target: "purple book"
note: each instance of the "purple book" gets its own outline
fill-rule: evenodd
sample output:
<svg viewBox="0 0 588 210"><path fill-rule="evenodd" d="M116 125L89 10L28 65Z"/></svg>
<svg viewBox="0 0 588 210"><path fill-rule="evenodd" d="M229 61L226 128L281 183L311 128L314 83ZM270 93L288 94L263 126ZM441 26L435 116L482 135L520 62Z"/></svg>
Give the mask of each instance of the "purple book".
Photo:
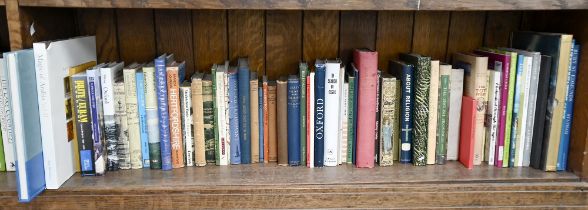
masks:
<svg viewBox="0 0 588 210"><path fill-rule="evenodd" d="M503 167L502 152L504 148L505 142L506 115L507 107L507 100L502 100L508 98L509 83L510 71L510 55L482 50L476 50L475 53L484 56L488 56L488 69L493 69L502 72L502 81L500 95L501 100L500 101L498 139L495 151L496 152L494 160L495 160L494 166L501 168Z"/></svg>

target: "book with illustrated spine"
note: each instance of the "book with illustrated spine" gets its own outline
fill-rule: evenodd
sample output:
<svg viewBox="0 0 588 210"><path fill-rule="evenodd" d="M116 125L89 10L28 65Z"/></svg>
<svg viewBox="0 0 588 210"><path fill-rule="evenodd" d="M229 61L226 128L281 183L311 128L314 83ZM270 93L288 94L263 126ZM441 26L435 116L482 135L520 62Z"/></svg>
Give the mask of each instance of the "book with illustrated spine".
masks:
<svg viewBox="0 0 588 210"><path fill-rule="evenodd" d="M396 78L389 75L383 75L381 79L382 95L379 109L381 113L380 118L380 128L381 128L379 145L379 160L378 162L380 166L388 166L393 165L394 153L395 148L397 144L397 139L393 138L398 135L396 135L398 122L395 116L397 99L396 92L397 94L396 88L397 82Z"/></svg>
<svg viewBox="0 0 588 210"><path fill-rule="evenodd" d="M141 146L141 132L139 122L139 115L137 93L137 89L136 76L137 70L141 68L141 64L134 63L124 68L123 73L125 89L125 97L127 117L130 158L131 168L136 169L143 168L143 162Z"/></svg>
<svg viewBox="0 0 588 210"><path fill-rule="evenodd" d="M115 91L114 86L116 79L122 77L122 71L124 63L109 63L100 69L101 76L100 77L101 84L104 119L104 130L106 143L107 159L107 171L119 170L119 162L118 147L120 124L116 124L117 109L118 105L115 99ZM123 85L123 95L124 93L124 83Z"/></svg>
<svg viewBox="0 0 588 210"><path fill-rule="evenodd" d="M174 62L173 54L168 55L164 54L154 59L155 71L155 80L157 99L158 110L159 130L160 147L161 155L161 170L172 170L172 152L170 134L170 122L168 98L168 90L167 77L166 66Z"/></svg>
<svg viewBox="0 0 588 210"><path fill-rule="evenodd" d="M185 80L180 86L180 100L181 120L181 124L183 140L184 160L186 166L194 166L194 139L193 132L194 128L193 119L193 107L192 100L191 85L189 81Z"/></svg>
<svg viewBox="0 0 588 210"><path fill-rule="evenodd" d="M212 78L212 74L205 74L202 80L202 106L203 112L204 144L205 144L204 151L206 163L216 164L215 145L216 145L215 136L215 113L214 100L213 91L214 93Z"/></svg>
<svg viewBox="0 0 588 210"><path fill-rule="evenodd" d="M226 108L227 103L225 90L226 85L228 81L224 79L227 78L227 73L229 66L227 61L224 65L217 65L213 66L212 75L213 73L213 100L215 101L214 106L214 114L215 122L214 120L215 138L215 154L216 158L215 163L218 165L228 165L230 162L229 158L230 154L230 144L229 137L227 131L227 106Z"/></svg>
<svg viewBox="0 0 588 210"><path fill-rule="evenodd" d="M113 85L114 96L115 112L115 120L117 131L117 148L118 165L119 169L131 169L130 146L129 138L128 133L128 119L126 109L126 104L125 87L123 77L117 79Z"/></svg>
<svg viewBox="0 0 588 210"><path fill-rule="evenodd" d="M91 119L93 147L94 147L94 155L95 167L96 175L104 175L106 168L106 145L104 141L104 136L103 132L104 124L103 118L104 120L103 110L101 80L100 73L100 69L107 64L102 63L96 66L92 67L86 71L87 76L88 90L89 102Z"/></svg>
<svg viewBox="0 0 588 210"><path fill-rule="evenodd" d="M72 88L71 95L74 109L74 119L76 131L76 137L78 142L80 161L80 172L82 176L95 175L95 170L93 154L94 150L93 146L92 135L91 120L89 103L87 77L86 72L80 72L69 77L71 88Z"/></svg>
<svg viewBox="0 0 588 210"><path fill-rule="evenodd" d="M158 103L157 93L156 88L156 83L155 68L153 62L143 66L143 71L145 87L145 108L147 125L149 157L149 164L151 169L162 169L161 160L161 148L159 130Z"/></svg>
<svg viewBox="0 0 588 210"><path fill-rule="evenodd" d="M340 110L341 136L339 139L340 149L339 160L339 164L346 163L347 163L347 158L348 150L349 148L347 134L348 136L348 91L349 85L347 82L343 82L345 77L344 75L345 75L344 71L340 73L343 75L342 82L341 96L342 98Z"/></svg>
<svg viewBox="0 0 588 210"><path fill-rule="evenodd" d="M204 74L198 72L193 74L190 85L191 91L192 119L193 127L194 149L194 165L199 166L205 166L207 162L206 161L206 145L204 117L204 78Z"/></svg>

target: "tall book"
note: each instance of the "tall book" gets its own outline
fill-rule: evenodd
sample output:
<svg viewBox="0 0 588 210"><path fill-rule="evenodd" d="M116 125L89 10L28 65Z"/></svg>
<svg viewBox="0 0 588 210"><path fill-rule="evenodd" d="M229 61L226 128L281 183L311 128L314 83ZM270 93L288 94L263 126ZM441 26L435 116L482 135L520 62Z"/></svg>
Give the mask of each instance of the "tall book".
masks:
<svg viewBox="0 0 588 210"><path fill-rule="evenodd" d="M225 86L229 87L225 82L225 78L229 67L227 62L223 65L215 65L212 67L213 85L212 83L214 106L214 110L215 152L215 163L218 165L228 165L230 162L229 158L230 154L230 142L228 142L228 138L229 133L226 132L226 106L227 102L225 99Z"/></svg>
<svg viewBox="0 0 588 210"><path fill-rule="evenodd" d="M204 93L203 88L204 78L204 74L200 73L196 73L192 75L191 80L190 86L191 90L192 119L193 127L194 147L194 165L199 166L205 166L207 162L206 161L206 151L204 113Z"/></svg>
<svg viewBox="0 0 588 210"><path fill-rule="evenodd" d="M448 128L449 116L450 87L450 79L452 70L452 66L447 64L441 64L439 74L439 85L438 110L437 127L432 129L437 129L435 159L435 164L445 164L447 157Z"/></svg>
<svg viewBox="0 0 588 210"><path fill-rule="evenodd" d="M119 168L118 146L119 134L119 128L116 123L116 107L114 87L115 79L122 77L122 70L125 63L117 63L113 62L100 68L100 79L102 91L102 98L104 119L104 129L106 145L107 159L107 170L110 171L118 170Z"/></svg>
<svg viewBox="0 0 588 210"><path fill-rule="evenodd" d="M259 84L257 74L256 72L251 72L249 79L249 84L250 106L249 104L250 112L250 129L251 127L250 136L250 163L259 163L259 135L260 131L259 124L259 113L258 88Z"/></svg>
<svg viewBox="0 0 588 210"><path fill-rule="evenodd" d="M241 164L241 156L240 139L239 106L239 94L238 96L239 81L237 69L234 67L230 67L228 74L229 106L229 127L231 140L230 145L230 164Z"/></svg>
<svg viewBox="0 0 588 210"><path fill-rule="evenodd" d="M251 139L251 129L250 88L250 73L249 69L248 58L238 58L239 84L239 108L240 116L239 114L240 132L241 160L242 164L247 164L251 163L251 146L252 148Z"/></svg>
<svg viewBox="0 0 588 210"><path fill-rule="evenodd" d="M315 128L314 130L315 117L314 112L315 114L315 95L314 86L315 82L314 78L315 76L315 72L310 72L307 78L307 131L307 167L314 168L314 136Z"/></svg>
<svg viewBox="0 0 588 210"><path fill-rule="evenodd" d="M142 68L137 70L135 75L136 83L137 105L140 132L141 154L142 160L142 164L144 168L150 168L149 143L148 125L147 120L146 106L145 87L145 77Z"/></svg>
<svg viewBox="0 0 588 210"><path fill-rule="evenodd" d="M400 148L399 161L402 163L408 163L412 162L412 139L413 117L412 111L413 109L413 88L414 84L413 67L412 65L401 61L391 61L389 66L391 74L401 81L401 94L397 97L401 98L399 103L401 104L400 113Z"/></svg>
<svg viewBox="0 0 588 210"><path fill-rule="evenodd" d="M104 175L106 168L106 149L105 147L103 130L104 126L103 104L101 83L100 69L107 64L102 63L96 66L92 67L86 71L87 76L88 90L89 101L91 120L92 132L92 136L94 151L95 170L97 175Z"/></svg>
<svg viewBox="0 0 588 210"><path fill-rule="evenodd" d="M348 101L346 109L347 109L347 147L346 162L350 164L352 163L352 154L354 149L353 146L355 130L354 131L355 119L355 113L354 106L356 102L355 99L355 94L356 90L355 89L356 77L352 71L347 71L346 75L348 82L348 92L343 94L348 94ZM349 68L353 69L354 67Z"/></svg>
<svg viewBox="0 0 588 210"><path fill-rule="evenodd" d="M413 124L413 142L412 146L413 152L412 161L413 165L422 166L426 165L427 161L427 148L428 128L429 108L428 110L429 101L431 70L431 57L422 56L417 54L401 54L400 59L414 66L414 74L416 83L414 87L414 99L413 113L414 117Z"/></svg>
<svg viewBox="0 0 588 210"><path fill-rule="evenodd" d="M568 69L570 60L569 60L572 47L572 35L565 34L526 32L515 32L511 38L511 47L532 51L536 51L552 57L552 69L550 77L550 87L548 93L548 107L544 131L544 138L548 138L546 163L545 168L546 171L552 171L556 170L557 157L559 150L559 143L561 139L562 122L564 109L564 103L556 103L556 101L562 102L565 101Z"/></svg>
<svg viewBox="0 0 588 210"><path fill-rule="evenodd" d="M46 185L48 189L57 189L76 172L76 166L78 164L73 157L78 148L74 147L74 141L69 141L68 132L68 125L66 119L66 100L64 100L65 90L63 74L64 69L84 63L92 61L96 61L96 46L95 37L91 36L86 36L56 41L37 42L33 44L37 84L38 99L38 103L44 106L39 106L42 142Z"/></svg>
<svg viewBox="0 0 588 210"><path fill-rule="evenodd" d="M343 154L346 152L346 141L344 141L344 125L346 121L346 95L347 91L345 89L345 67L341 65L339 73L339 88L338 86L339 94L339 106L338 110L339 110L338 114L339 114L338 126L337 149L337 161L338 165L339 165L345 162Z"/></svg>
<svg viewBox="0 0 588 210"><path fill-rule="evenodd" d="M161 153L161 160L162 170L172 170L172 165L171 146L169 118L168 89L167 79L166 66L173 62L173 54L168 55L164 54L154 59L155 70L156 92L157 96L159 128L160 149Z"/></svg>
<svg viewBox="0 0 588 210"><path fill-rule="evenodd" d="M143 66L143 71L145 82L145 109L147 121L147 129L148 137L150 169L161 169L162 166L161 161L161 149L159 129L158 105L158 101L156 85L156 79L155 68L153 62Z"/></svg>
<svg viewBox="0 0 588 210"><path fill-rule="evenodd" d="M458 160L459 139L460 133L460 125L462 105L463 88L464 70L462 69L452 69L450 77L450 93L449 110L448 115L450 116L448 122L448 126L447 153L447 160Z"/></svg>
<svg viewBox="0 0 588 210"><path fill-rule="evenodd" d="M538 94L537 97L535 110L535 116L533 130L533 134L531 151L530 160L530 166L537 169L543 169L545 164L544 153L544 148L546 148L548 138L543 138L543 130L545 122L547 107L548 94ZM539 70L538 86L537 91L539 93L547 93L549 86L549 80L551 69L551 64L552 60L550 56L541 55L541 62Z"/></svg>
<svg viewBox="0 0 588 210"><path fill-rule="evenodd" d="M300 145L300 149L301 165L307 165L307 151L306 147L307 141L307 115L306 102L308 97L306 92L307 82L307 77L309 73L308 66L307 62L299 62L299 69L300 91Z"/></svg>
<svg viewBox="0 0 588 210"><path fill-rule="evenodd" d="M194 141L193 107L192 102L191 83L187 80L181 83L179 90L180 96L181 124L182 133L183 141L183 145L184 154L183 158L186 166L194 166L194 150L195 146Z"/></svg>
<svg viewBox="0 0 588 210"><path fill-rule="evenodd" d="M515 78L513 83L514 85L513 91L512 115L510 123L510 131L506 133L511 135L507 136L510 140L508 143L509 147L509 155L502 158L508 162L509 167L515 167L515 158L518 144L517 140L519 140L520 136L520 132L518 132L519 125L520 101L521 100L522 84L524 79L523 74L525 67L525 56L519 53L517 64L516 73L514 77Z"/></svg>
<svg viewBox="0 0 588 210"><path fill-rule="evenodd" d="M475 129L476 134L475 136L474 165L480 165L483 159L483 153L485 132L484 123L486 112L487 93L488 63L488 57L480 56L474 54L456 53L453 57L454 66L464 69L464 95L474 98L477 103L477 109Z"/></svg>
<svg viewBox="0 0 588 210"><path fill-rule="evenodd" d="M439 96L439 80L440 62L437 60L431 60L430 82L429 95L428 106L429 110L428 125L427 134L428 132L427 147L427 164L435 164L436 162L437 131L438 112Z"/></svg>
<svg viewBox="0 0 588 210"><path fill-rule="evenodd" d="M479 127L476 126L477 116L477 108L478 102L471 97L467 96L463 96L462 100L461 121L460 137L459 148L459 160L466 168L471 169L473 168L475 155L474 153L476 141L476 131Z"/></svg>
<svg viewBox="0 0 588 210"><path fill-rule="evenodd" d="M516 74L519 64L523 59L523 55L519 55L518 53L514 52L508 52L507 50L506 54L510 53L511 60L509 65L510 65L508 85L508 95L506 99L507 103L504 130L504 142L502 160L502 167L504 168L509 167L510 151L510 144L511 146L510 140L512 124L513 112L514 98L514 94L516 82Z"/></svg>
<svg viewBox="0 0 588 210"><path fill-rule="evenodd" d="M300 127L300 105L300 82L299 78L295 75L290 75L288 79L287 89L288 93L287 100L287 130L288 138L287 136L288 152L288 164L291 166L299 166L301 163L301 158L300 153L301 147L300 140L301 142Z"/></svg>
<svg viewBox="0 0 588 210"><path fill-rule="evenodd" d="M277 81L277 101L276 105L277 113L277 145L278 165L284 166L288 165L288 107L288 83L285 77Z"/></svg>
<svg viewBox="0 0 588 210"><path fill-rule="evenodd" d="M131 168L136 169L143 168L143 162L141 146L141 133L139 121L139 115L137 93L137 88L136 75L137 71L141 68L141 64L133 63L123 69L123 73L125 89L125 95L128 129L130 157Z"/></svg>
<svg viewBox="0 0 588 210"><path fill-rule="evenodd" d="M485 123L486 131L486 137L487 143L485 149L485 155L484 159L488 162L488 165L495 165L497 159L500 152L495 150L500 147L496 145L498 145L499 137L498 139L499 131L499 122L501 99L501 82L502 76L500 71L489 69L488 71L489 75L488 90L488 99L487 114Z"/></svg>
<svg viewBox="0 0 588 210"><path fill-rule="evenodd" d="M259 130L259 139L258 143L259 153L259 158L256 162L263 163L264 161L264 156L265 158L264 151L264 132L265 134L264 125L264 115L263 96L264 94L263 89L260 84L259 86L258 84L258 110L259 124L258 122Z"/></svg>
<svg viewBox="0 0 588 210"><path fill-rule="evenodd" d="M212 74L206 74L202 80L202 100L203 118L204 140L205 146L204 150L206 163L216 164L215 145L216 145L215 138L215 113L214 100L213 91L214 93L212 78Z"/></svg>
<svg viewBox="0 0 588 210"><path fill-rule="evenodd" d="M113 85L114 98L115 108L115 125L117 129L117 149L118 165L119 169L131 169L130 146L128 131L128 119L126 109L126 104L125 87L123 78L119 76L115 81Z"/></svg>
<svg viewBox="0 0 588 210"><path fill-rule="evenodd" d="M359 74L358 85L358 98L357 119L356 156L356 166L362 168L370 168L374 167L374 146L375 133L376 109L378 74L377 66L378 52L363 49L361 50L356 49L353 53L353 59Z"/></svg>
<svg viewBox="0 0 588 210"><path fill-rule="evenodd" d="M324 166L334 166L338 165L338 142L339 136L338 137L339 128L338 130L340 101L339 94L340 96L340 80L339 76L340 74L341 62L338 60L328 60L325 64L325 87L324 124Z"/></svg>
<svg viewBox="0 0 588 210"><path fill-rule="evenodd" d="M263 161L265 163L269 163L269 132L270 134L269 127L269 112L268 95L269 97L268 83L267 76L264 75L263 78L262 86L263 92L262 98L263 112L263 146L263 158L264 156Z"/></svg>
<svg viewBox="0 0 588 210"><path fill-rule="evenodd" d="M340 147L339 164L345 163L347 162L348 144L347 138L348 132L348 90L349 86L348 82L343 82L345 79L345 73L344 71L340 73L344 77L341 79L342 83L341 95L342 101L340 105L340 124L341 124L339 141Z"/></svg>
<svg viewBox="0 0 588 210"><path fill-rule="evenodd" d="M353 108L353 128L354 134L353 132L352 153L352 164L356 164L357 148L357 133L358 123L357 119L358 113L358 103L359 83L359 73L357 69L353 63L352 62L350 70L355 77L354 92L354 96L353 96L355 103L354 101Z"/></svg>
<svg viewBox="0 0 588 210"><path fill-rule="evenodd" d="M565 103L564 107L561 139L559 146L558 160L555 168L559 171L567 170L567 163L570 137L571 133L571 126L573 115L574 96L575 92L578 69L580 45L575 43L572 47L572 53L570 57L570 66L568 74L568 83L566 89Z"/></svg>
<svg viewBox="0 0 588 210"><path fill-rule="evenodd" d="M315 111L314 116L315 120L314 125L314 167L324 167L325 147L325 109L325 86L326 68L324 60L317 60L315 61L314 98L315 96L314 107Z"/></svg>
<svg viewBox="0 0 588 210"><path fill-rule="evenodd" d="M269 132L268 134L269 138L268 143L268 150L269 148L268 155L268 162L277 162L278 158L278 145L277 141L278 137L277 114L277 85L275 81L270 81L272 82L268 82L268 128Z"/></svg>
<svg viewBox="0 0 588 210"><path fill-rule="evenodd" d="M225 146L224 146L220 148L224 148L227 158L227 164L231 163L230 162L230 156L231 152L230 147L231 139L230 130L230 126L229 121L230 123L229 110L229 99L228 78L228 74L224 73L223 76L224 84L223 88L224 104L223 108L224 114L223 121L224 125L222 130L224 134L225 138ZM225 68L228 72L233 67L229 67L229 62L225 60Z"/></svg>
<svg viewBox="0 0 588 210"><path fill-rule="evenodd" d="M0 125L2 133L2 137L3 149L1 152L5 162L6 166L5 171L16 171L16 165L14 155L14 133L12 122L12 116L9 114L0 115L1 120ZM0 84L1 88L0 105L0 112L3 113L11 113L12 111L10 104L9 85L8 72L6 63L6 59L0 57Z"/></svg>
<svg viewBox="0 0 588 210"><path fill-rule="evenodd" d="M180 85L183 72L179 69L185 68L185 62L179 63L173 62L166 66L168 97L168 103L170 139L171 150L172 166L174 168L180 168L185 166L184 152L183 145L184 145L183 141L181 117L181 106L179 90Z"/></svg>
<svg viewBox="0 0 588 210"><path fill-rule="evenodd" d="M375 125L375 137L374 142L375 148L374 155L375 153L374 159L377 164L379 160L378 154L379 156L379 151L380 131L380 105L379 105L381 97L381 85L380 80L382 72L379 69L377 75L376 93L376 97L375 110L376 110L375 114L376 118Z"/></svg>
<svg viewBox="0 0 588 210"><path fill-rule="evenodd" d="M523 160L523 155L525 147L525 141L527 133L526 127L528 120L528 115L529 107L528 109L529 99L530 85L533 61L532 62L533 57L525 55L523 72L521 80L522 82L520 92L516 92L520 94L519 111L519 115L517 116L518 120L516 131L516 152L514 160L514 166L518 167L522 166ZM518 83L518 77L517 80Z"/></svg>
<svg viewBox="0 0 588 210"><path fill-rule="evenodd" d="M396 88L397 82L396 78L389 75L383 75L381 79L382 95L379 109L381 113L380 120L380 128L381 128L379 145L379 160L378 162L380 166L388 166L393 165L394 151L397 139L395 139L398 126L397 125L398 123L396 115L396 105L397 101Z"/></svg>
<svg viewBox="0 0 588 210"><path fill-rule="evenodd" d="M96 175L93 154L94 152L92 136L92 129L89 103L87 77L86 72L81 72L70 76L70 80L72 89L72 95L74 119L76 130L76 140L78 142L80 161L80 172L82 176L92 175Z"/></svg>

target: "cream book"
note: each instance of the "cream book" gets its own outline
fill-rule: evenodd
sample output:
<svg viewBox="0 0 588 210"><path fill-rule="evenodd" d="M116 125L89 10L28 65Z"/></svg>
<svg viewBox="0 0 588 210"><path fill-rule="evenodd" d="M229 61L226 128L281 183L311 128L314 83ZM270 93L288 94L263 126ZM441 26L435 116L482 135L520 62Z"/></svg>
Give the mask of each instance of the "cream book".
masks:
<svg viewBox="0 0 588 210"><path fill-rule="evenodd" d="M125 88L126 110L127 116L129 148L130 152L130 158L131 168L138 169L143 167L142 160L141 140L140 133L138 110L138 105L136 83L136 73L139 68L141 68L141 65L134 63L128 66L123 70L124 84Z"/></svg>
<svg viewBox="0 0 588 210"><path fill-rule="evenodd" d="M436 146L437 130L438 98L439 80L440 60L432 60L431 63L431 75L430 79L429 100L429 109L428 130L427 153L427 164L435 164L436 160L435 158Z"/></svg>

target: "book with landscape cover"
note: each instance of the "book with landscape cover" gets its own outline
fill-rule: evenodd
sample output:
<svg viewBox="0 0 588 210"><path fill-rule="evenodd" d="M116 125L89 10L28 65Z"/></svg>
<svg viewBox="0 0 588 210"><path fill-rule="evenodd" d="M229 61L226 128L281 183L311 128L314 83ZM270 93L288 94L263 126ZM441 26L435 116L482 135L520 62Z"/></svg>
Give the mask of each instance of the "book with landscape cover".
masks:
<svg viewBox="0 0 588 210"><path fill-rule="evenodd" d="M278 137L277 112L277 85L275 81L268 81L268 97L267 95L268 103L268 128L269 132L268 134L269 138L268 143L268 162L277 162L278 156L278 145L277 141Z"/></svg>
<svg viewBox="0 0 588 210"><path fill-rule="evenodd" d="M128 119L126 109L126 101L124 81L122 77L116 79L113 86L115 109L115 121L117 137L117 149L118 165L119 169L131 169L130 156L130 143L128 137Z"/></svg>
<svg viewBox="0 0 588 210"><path fill-rule="evenodd" d="M204 138L204 142L205 146L203 151L198 150L204 153L206 163L216 164L215 147L216 144L215 139L215 115L212 79L212 74L205 74L202 80L202 98L203 120Z"/></svg>
<svg viewBox="0 0 588 210"><path fill-rule="evenodd" d="M458 158L460 127L461 112L462 106L463 87L464 69L452 69L450 79L450 93L449 110L448 115L450 116L448 121L447 144L447 160L457 160Z"/></svg>
<svg viewBox="0 0 588 210"><path fill-rule="evenodd" d="M136 75L137 71L141 68L141 64L133 63L123 69L123 74L125 89L125 97L127 117L128 128L128 132L131 168L136 169L143 168L143 162L141 146L141 133L139 121L139 112L138 107Z"/></svg>
<svg viewBox="0 0 588 210"><path fill-rule="evenodd" d="M340 97L340 83L339 78L341 63L339 60L327 60L325 63L325 84L324 127L324 166L338 166L338 142L339 138L338 134L339 130L338 127L339 120Z"/></svg>
<svg viewBox="0 0 588 210"><path fill-rule="evenodd" d="M190 85L191 91L192 118L193 126L194 148L194 165L199 166L205 166L207 162L206 161L205 125L204 120L204 101L203 103L204 95L203 87L204 79L204 74L200 73L194 73L190 79L191 81Z"/></svg>
<svg viewBox="0 0 588 210"><path fill-rule="evenodd" d="M535 116L533 130L534 136L533 134L532 142L530 160L530 166L537 169L541 169L545 167L544 150L547 144L548 138L543 138L543 130L545 122L547 107L548 94L543 94L548 92L549 86L549 79L551 71L551 61L552 63L551 56L541 55L541 62L539 70L538 86L537 91L539 93L544 93L542 94L537 94L537 97L535 110Z"/></svg>
<svg viewBox="0 0 588 210"><path fill-rule="evenodd" d="M107 159L107 171L119 170L119 163L118 150L119 128L116 123L116 110L117 105L115 101L114 83L116 78L120 78L122 75L122 71L124 63L111 63L104 66L100 69L101 76L100 77L102 92L102 97L104 120L104 130L106 143Z"/></svg>
<svg viewBox="0 0 588 210"><path fill-rule="evenodd" d="M158 103L156 84L155 68L153 62L143 66L143 71L145 82L145 109L147 121L147 128L149 149L149 153L150 169L161 169L161 148L159 130Z"/></svg>
<svg viewBox="0 0 588 210"><path fill-rule="evenodd" d="M172 168L179 168L184 167L185 163L184 158L183 139L181 123L181 110L179 88L181 81L182 75L181 77L182 72L180 69L184 68L186 62L179 63L173 62L170 64L166 65L167 80L168 98L169 125L170 135L170 140L172 163Z"/></svg>
<svg viewBox="0 0 588 210"><path fill-rule="evenodd" d="M140 133L141 153L142 160L142 164L144 168L150 168L149 145L149 139L147 118L146 111L145 85L145 78L144 73L140 67L135 74L136 84L137 102Z"/></svg>
<svg viewBox="0 0 588 210"><path fill-rule="evenodd" d="M325 130L324 132L325 116L325 80L326 68L324 60L316 60L315 64L314 95L315 99L314 106L315 111L314 116L315 120L314 125L314 167L324 167L324 162L325 142L324 138Z"/></svg>
<svg viewBox="0 0 588 210"><path fill-rule="evenodd" d="M301 147L300 140L301 142L300 127L300 86L300 82L299 78L295 75L290 75L288 79L287 89L288 93L287 100L287 131L288 135L287 139L288 147L288 164L291 166L299 166L301 163Z"/></svg>
<svg viewBox="0 0 588 210"><path fill-rule="evenodd" d="M436 164L445 164L447 157L447 145L448 133L449 111L450 89L450 79L452 70L452 66L447 64L440 64L439 79L439 89L438 106L438 110L437 127L432 129L437 129L435 159Z"/></svg>
<svg viewBox="0 0 588 210"><path fill-rule="evenodd" d="M251 139L251 123L250 94L250 73L249 69L248 58L246 57L244 58L239 58L238 61L239 92L239 108L240 116L239 114L240 124L239 128L240 134L241 162L244 164L251 164L251 146L252 148Z"/></svg>
<svg viewBox="0 0 588 210"><path fill-rule="evenodd" d="M401 61L391 61L389 66L391 74L401 81L401 93L398 97L400 98L399 103L401 104L400 113L400 148L399 161L402 163L408 163L412 162L412 139L413 117L412 111L413 107L413 89L414 83L413 70L413 66L409 64L405 63Z"/></svg>
<svg viewBox="0 0 588 210"><path fill-rule="evenodd" d="M471 97L467 96L463 96L462 100L461 123L460 135L459 150L459 156L458 160L468 169L473 169L474 163L474 150L476 138L476 133L475 129L480 128L476 126L477 104L476 100Z"/></svg>
<svg viewBox="0 0 588 210"><path fill-rule="evenodd" d="M440 62L437 60L432 60L431 63L430 81L429 96L428 104L429 112L428 122L428 126L427 133L428 131L427 148L427 164L436 164L436 157L437 135L438 110L439 98L439 80Z"/></svg>
<svg viewBox="0 0 588 210"><path fill-rule="evenodd" d="M154 59L155 70L156 92L157 96L159 128L160 149L161 153L161 160L162 170L172 170L171 140L170 134L169 115L168 92L167 75L166 71L167 65L170 65L173 61L173 55L168 55L164 54Z"/></svg>
<svg viewBox="0 0 588 210"><path fill-rule="evenodd" d="M277 81L277 101L276 105L277 115L276 119L277 121L277 157L278 165L283 166L287 166L288 164L288 105L287 101L288 97L288 83L285 77Z"/></svg>
<svg viewBox="0 0 588 210"><path fill-rule="evenodd" d="M237 68L233 67L230 67L228 74L229 104L229 127L231 140L230 145L230 164L241 164L241 153L240 142L239 111L238 80L238 75Z"/></svg>
<svg viewBox="0 0 588 210"><path fill-rule="evenodd" d="M180 94L180 99L181 121L181 126L183 139L184 161L186 166L194 166L194 132L193 108L192 101L191 84L187 79L181 83L179 92Z"/></svg>
<svg viewBox="0 0 588 210"><path fill-rule="evenodd" d="M89 107L89 103L87 77L86 72L80 72L69 77L71 83L70 85L72 89L71 95L74 108L74 118L76 130L76 136L78 143L80 159L80 172L82 176L91 175L96 175L95 170L93 154L94 153L92 137L91 119Z"/></svg>
<svg viewBox="0 0 588 210"><path fill-rule="evenodd" d="M258 79L257 72L250 72L249 81L249 86L250 104L249 109L250 107L250 129L251 127L250 136L250 163L258 163L260 154L259 145L259 136L260 132L259 123L260 119L259 118L259 111L258 88L259 84Z"/></svg>

